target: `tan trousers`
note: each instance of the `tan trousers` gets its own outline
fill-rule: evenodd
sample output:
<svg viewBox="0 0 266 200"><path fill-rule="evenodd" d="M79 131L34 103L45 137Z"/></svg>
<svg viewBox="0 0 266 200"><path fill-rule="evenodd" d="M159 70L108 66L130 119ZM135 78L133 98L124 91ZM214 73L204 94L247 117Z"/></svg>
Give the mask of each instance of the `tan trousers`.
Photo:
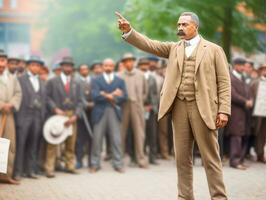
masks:
<svg viewBox="0 0 266 200"><path fill-rule="evenodd" d="M169 156L169 145L168 138L169 134L168 125L168 119L169 115L167 115L163 117L159 122L159 140L160 150L161 156L165 159L167 159Z"/></svg>
<svg viewBox="0 0 266 200"><path fill-rule="evenodd" d="M73 125L73 134L69 137L66 140L64 144L65 144L64 156L65 160L65 168L68 170L75 170L75 149L77 133L77 127L75 122ZM57 155L57 151L59 147L59 145L57 145L47 144L46 154L45 165L45 169L46 173L53 173L55 169L56 159Z"/></svg>
<svg viewBox="0 0 266 200"><path fill-rule="evenodd" d="M7 174L4 174L0 173L0 180L5 180L8 178L12 178L13 174L14 164L16 149L16 135L14 118L13 113L11 113L7 115L7 118L4 131L2 137L10 140L10 146L8 156L8 161ZM1 112L0 115L0 123L1 123L2 117ZM3 124L0 124L1 127L2 125Z"/></svg>
<svg viewBox="0 0 266 200"><path fill-rule="evenodd" d="M144 150L145 132L145 126L144 111L143 107L139 105L139 102L134 102L128 101L124 104L123 109L123 114L121 135L122 141L122 149L124 153L125 149L126 138L128 130L129 124L131 124L133 130L135 151L137 162L140 165L147 165L148 163L147 159L144 154Z"/></svg>
<svg viewBox="0 0 266 200"><path fill-rule="evenodd" d="M217 131L208 129L201 117L197 106L195 101L187 102L189 101L182 101L176 98L173 109L172 114L172 121L174 136L174 141L178 179L178 200L194 200L193 189L193 173L192 169L193 165L192 160L192 152L193 148L194 140L197 142L201 155L206 173L210 194L212 200L226 200L227 198L224 183L223 181L222 166L221 160L219 154L218 135Z"/></svg>

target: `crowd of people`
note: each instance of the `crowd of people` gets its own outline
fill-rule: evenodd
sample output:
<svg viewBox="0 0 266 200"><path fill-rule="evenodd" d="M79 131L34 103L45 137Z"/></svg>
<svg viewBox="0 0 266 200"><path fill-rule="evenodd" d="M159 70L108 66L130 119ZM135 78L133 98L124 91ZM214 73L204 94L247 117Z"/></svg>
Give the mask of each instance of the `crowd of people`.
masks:
<svg viewBox="0 0 266 200"><path fill-rule="evenodd" d="M10 140L7 174L0 174L0 181L18 185L23 177L36 179L43 174L50 178L55 178L55 171L63 171L67 173L76 174L78 169L88 166L90 173L95 173L101 169L102 154L105 161L112 160L113 169L119 173L125 173L124 159L127 154L130 159L130 165L146 169L150 164L158 165L158 158L169 160L174 153L173 146L171 124L171 112L158 122L157 117L160 98L160 92L163 86L165 70L168 61L153 56L137 58L132 53L127 53L117 62L110 58L95 62L91 65L83 64L76 67L72 57L64 57L50 69L39 56L33 55L27 60L10 57L2 50L0 50L0 136ZM221 157L229 157L230 166L241 170L248 169L244 162L245 158L250 158L250 150L253 146L257 155L257 161L265 163L264 148L266 140L266 117L253 117L252 113L256 99L259 83L266 80L266 65L261 65L257 71L252 61L241 58L235 58L232 63L231 75L232 91L232 114L228 126L219 133L219 141L221 152ZM50 132L50 141L43 136L45 123L50 117L57 115L67 117L64 126L71 129L71 134L58 144L53 142L57 137Z"/></svg>

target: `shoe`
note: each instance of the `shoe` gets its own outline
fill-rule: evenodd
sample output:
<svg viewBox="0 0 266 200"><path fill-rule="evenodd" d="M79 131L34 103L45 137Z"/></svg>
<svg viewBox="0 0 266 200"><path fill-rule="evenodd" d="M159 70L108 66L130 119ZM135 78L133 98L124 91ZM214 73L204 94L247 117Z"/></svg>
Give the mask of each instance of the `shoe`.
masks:
<svg viewBox="0 0 266 200"><path fill-rule="evenodd" d="M121 167L122 168L114 168L115 171L119 173L125 173L125 169Z"/></svg>
<svg viewBox="0 0 266 200"><path fill-rule="evenodd" d="M53 173L46 173L46 177L49 178L54 178L55 176L55 174Z"/></svg>
<svg viewBox="0 0 266 200"><path fill-rule="evenodd" d="M78 172L74 169L65 169L65 172L71 174L78 174Z"/></svg>
<svg viewBox="0 0 266 200"><path fill-rule="evenodd" d="M10 178L6 178L8 179L4 179L0 181L7 184L17 185L21 184L19 183L21 182L14 179Z"/></svg>
<svg viewBox="0 0 266 200"><path fill-rule="evenodd" d="M266 158L265 160L264 156L258 156L257 161L258 162L265 164L266 164Z"/></svg>
<svg viewBox="0 0 266 200"><path fill-rule="evenodd" d="M246 170L247 168L241 164L237 165L232 167L240 170Z"/></svg>
<svg viewBox="0 0 266 200"><path fill-rule="evenodd" d="M129 167L133 167L131 168L136 167L138 166L136 162L135 161L131 161L129 164Z"/></svg>
<svg viewBox="0 0 266 200"><path fill-rule="evenodd" d="M82 162L77 162L76 165L76 169L80 169L84 167L83 166Z"/></svg>
<svg viewBox="0 0 266 200"><path fill-rule="evenodd" d="M89 172L93 174L99 171L100 168L92 167L90 167Z"/></svg>
<svg viewBox="0 0 266 200"><path fill-rule="evenodd" d="M20 182L22 179L22 177L20 176L15 176L14 175L13 180Z"/></svg>
<svg viewBox="0 0 266 200"><path fill-rule="evenodd" d="M159 165L159 164L155 159L151 159L149 162L151 163L149 164L155 165Z"/></svg>
<svg viewBox="0 0 266 200"><path fill-rule="evenodd" d="M146 169L148 169L148 167L149 169L148 164L139 164L139 168Z"/></svg>
<svg viewBox="0 0 266 200"><path fill-rule="evenodd" d="M25 177L32 179L37 179L39 178L35 175L33 174L29 174Z"/></svg>

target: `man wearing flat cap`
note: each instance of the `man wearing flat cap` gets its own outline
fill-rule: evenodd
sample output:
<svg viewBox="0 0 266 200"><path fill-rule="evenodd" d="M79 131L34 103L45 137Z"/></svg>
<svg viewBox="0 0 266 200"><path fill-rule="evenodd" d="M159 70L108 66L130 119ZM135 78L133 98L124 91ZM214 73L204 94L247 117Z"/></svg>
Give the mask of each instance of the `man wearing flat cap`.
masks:
<svg viewBox="0 0 266 200"><path fill-rule="evenodd" d="M19 182L13 179L14 162L16 151L16 134L14 116L14 112L18 110L20 106L22 97L21 88L19 82L15 76L9 73L7 66L7 54L2 50L0 50L0 108L0 137L5 138L10 140L10 145L8 155L8 159L7 174L0 174L0 182L5 182L11 184L19 184Z"/></svg>
<svg viewBox="0 0 266 200"><path fill-rule="evenodd" d="M121 78L125 81L128 94L128 99L123 106L123 110L122 135L122 142L123 150L125 150L127 134L130 124L133 132L134 150L136 161L139 167L143 168L147 168L148 164L147 159L144 154L145 129L144 108L144 102L147 97L147 83L144 74L138 69L134 67L136 58L130 53L126 53L123 57L121 61L123 63L125 70L120 74ZM131 155L132 162L135 158Z"/></svg>
<svg viewBox="0 0 266 200"><path fill-rule="evenodd" d="M266 164L266 160L264 150L264 148L266 144L266 116L262 116L264 117L255 117L255 137L256 135L255 144L255 150L257 154L257 161L262 163ZM264 83L265 85L266 79L266 63L260 66L258 70L259 72L259 78L255 80L251 83L251 94L255 103L256 99L258 92L259 85Z"/></svg>
<svg viewBox="0 0 266 200"><path fill-rule="evenodd" d="M47 96L48 106L52 115L61 115L68 116L68 119L65 123L66 128L71 125L73 126L73 131L72 135L67 138L65 142L65 148L64 152L65 158L65 171L68 173L75 174L75 154L76 132L76 122L77 118L82 111L82 107L81 96L82 96L81 89L79 83L75 80L73 76L74 68L74 62L72 57L64 57L60 63L62 71L60 75L49 80L46 87L47 91ZM47 148L45 165L45 169L47 177L51 178L55 176L54 174L55 166L57 145L47 144Z"/></svg>
<svg viewBox="0 0 266 200"><path fill-rule="evenodd" d="M18 79L20 83L22 91L22 100L20 108L16 114L17 143L16 147L17 149L16 159L15 166L15 179L20 180L24 172L26 177L35 179L37 178L36 174L39 148L39 142L41 138L42 129L42 125L45 118L46 106L46 97L45 84L39 77L39 73L40 69L44 63L39 56L32 55L27 61L26 72L21 76Z"/></svg>
<svg viewBox="0 0 266 200"><path fill-rule="evenodd" d="M247 169L244 163L244 158L246 153L247 147L246 133L247 113L253 107L253 102L249 94L248 86L245 81L244 74L244 69L246 60L242 58L235 58L233 61L233 70L231 74L232 99L232 112L230 120L227 127L227 131L229 135L230 155L230 166L237 169L243 170Z"/></svg>
<svg viewBox="0 0 266 200"><path fill-rule="evenodd" d="M164 82L161 92L160 106L159 110L158 119L160 119L170 112L172 115L172 123L174 135L175 153L178 176L178 200L194 200L193 187L192 152L194 140L196 141L199 147L206 173L211 197L212 200L226 200L227 196L223 180L222 165L219 153L218 136L217 129L224 127L227 123L231 110L231 95L230 80L228 64L223 49L217 45L206 40L200 36L198 32L199 26L199 18L194 12L183 12L180 16L177 23L177 35L182 39L178 42L162 42L150 39L133 29L130 24L121 14L117 12L119 29L123 32L123 37L125 41L142 50L160 57L169 59Z"/></svg>

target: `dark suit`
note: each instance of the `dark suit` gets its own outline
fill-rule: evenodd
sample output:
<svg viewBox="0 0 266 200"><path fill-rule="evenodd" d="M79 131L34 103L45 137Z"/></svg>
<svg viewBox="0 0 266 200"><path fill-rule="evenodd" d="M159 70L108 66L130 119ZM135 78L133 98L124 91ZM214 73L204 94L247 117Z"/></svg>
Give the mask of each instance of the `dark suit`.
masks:
<svg viewBox="0 0 266 200"><path fill-rule="evenodd" d="M242 80L238 79L235 75L231 74L232 97L232 107L231 116L230 120L228 124L228 133L230 137L230 165L234 167L240 164L242 164L245 154L247 146L247 142L245 141L246 131L247 114L246 101L249 100L249 96L248 87L246 83Z"/></svg>
<svg viewBox="0 0 266 200"><path fill-rule="evenodd" d="M23 166L26 173L30 175L37 166L38 146L41 136L42 124L44 120L45 116L46 108L46 92L44 83L38 79L39 83L39 90L36 92L30 80L30 76L28 73L24 73L21 77L18 78L21 86L22 92L22 101L21 106L19 110L16 114L17 142L17 152L16 159L15 176L21 176L23 171Z"/></svg>
<svg viewBox="0 0 266 200"><path fill-rule="evenodd" d="M88 157L91 153L91 145L92 139L89 134L87 129L85 120L87 120L87 122L91 124L90 116L93 105L94 104L91 97L91 79L89 83L87 80L81 79L78 80L81 88L82 96L82 107L85 114L85 115L78 119L77 124L78 129L77 132L76 151L76 155L77 161L81 168L82 164L82 159L84 155L84 151L86 144L87 146L87 152L86 154ZM86 119L83 118L87 117L86 118Z"/></svg>
<svg viewBox="0 0 266 200"><path fill-rule="evenodd" d="M157 116L159 104L159 96L157 88L156 79L151 75L149 75L147 81L148 91L148 95L146 100L144 104L147 108L147 106L152 108L151 109L150 111L144 111L146 112L145 116L146 124L146 145L144 146L149 146L149 159L151 163L155 162L157 154Z"/></svg>
<svg viewBox="0 0 266 200"><path fill-rule="evenodd" d="M121 105L126 101L127 97L127 93L124 81L120 78L115 75L111 83L106 82L103 75L102 75L92 80L92 98L95 104L92 111L92 121L94 125L93 130L93 139L92 146L91 163L92 167L99 168L100 166L100 155L101 155L103 135L108 131L109 136L111 144L112 155L113 163L113 168L121 168L123 164L122 157L120 128L121 124L122 116ZM115 97L115 101L111 104L101 93L103 91L107 93L111 93L117 89L122 90L123 95L120 97Z"/></svg>
<svg viewBox="0 0 266 200"><path fill-rule="evenodd" d="M66 112L66 115L69 117L75 115L79 117L82 110L81 97L82 96L80 84L72 77L70 82L70 86L69 93L66 92L64 84L60 75L48 81L47 86L47 96L48 106L52 114L55 108L58 108ZM75 169L75 154L76 132L76 122L73 125L73 134L65 140L65 151L66 169L71 171ZM47 144L47 151L45 165L45 169L47 173L53 173L55 165L56 155L56 145Z"/></svg>

